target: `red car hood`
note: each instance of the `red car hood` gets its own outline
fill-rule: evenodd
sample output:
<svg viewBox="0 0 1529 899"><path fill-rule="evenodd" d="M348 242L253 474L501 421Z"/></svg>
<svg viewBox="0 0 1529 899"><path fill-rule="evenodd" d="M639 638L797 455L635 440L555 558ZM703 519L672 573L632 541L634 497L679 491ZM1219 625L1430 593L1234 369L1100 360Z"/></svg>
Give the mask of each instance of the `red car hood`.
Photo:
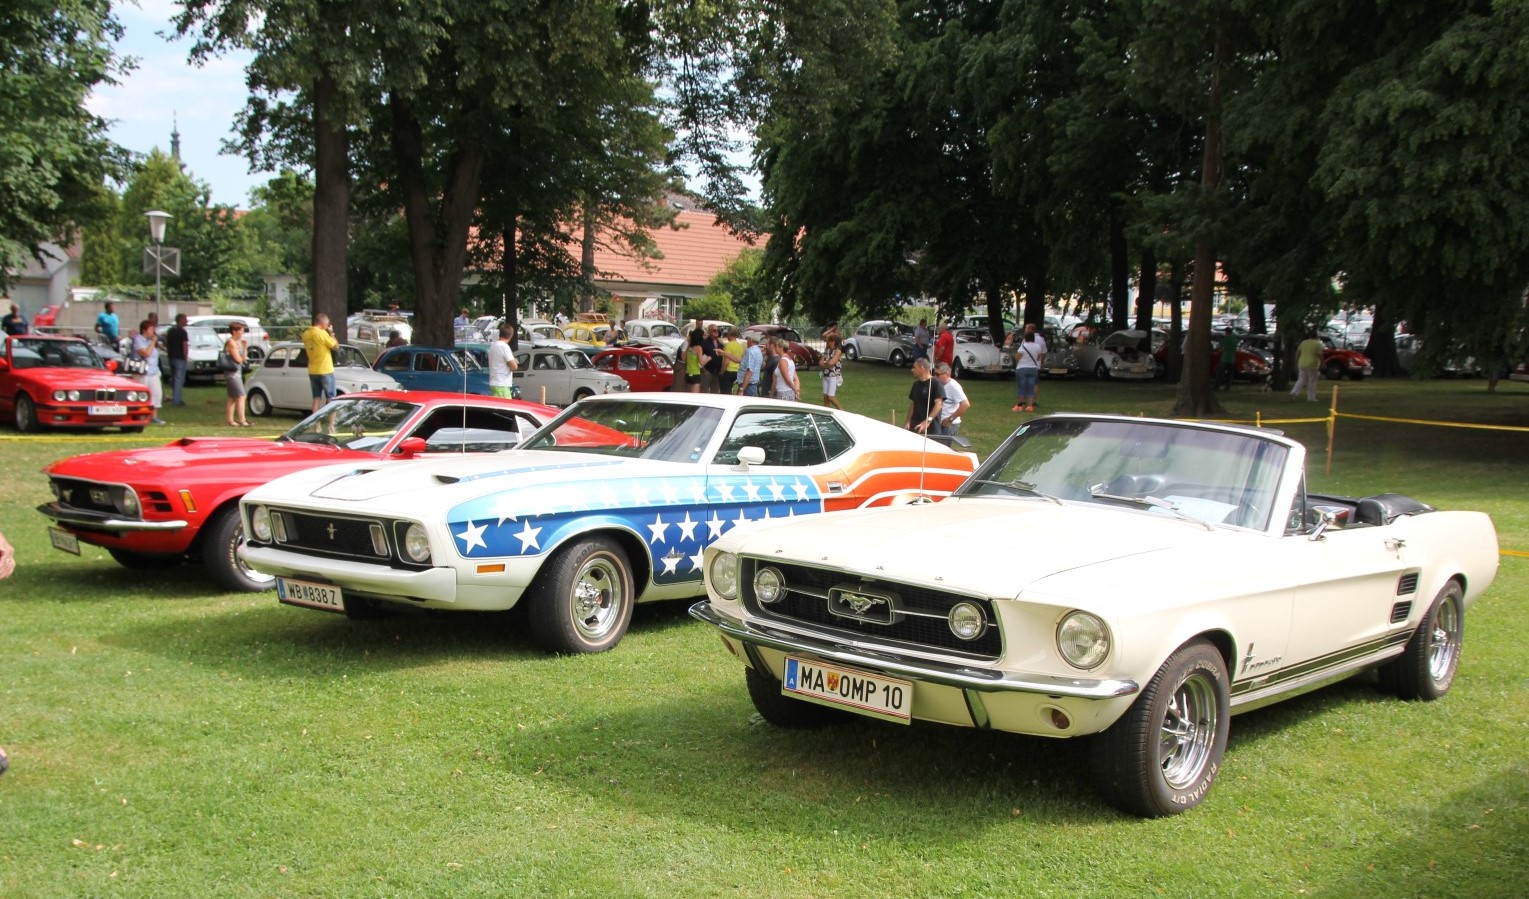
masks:
<svg viewBox="0 0 1529 899"><path fill-rule="evenodd" d="M103 370L84 368L40 367L9 371L10 375L19 381L28 381L55 389L72 389L93 390L98 389L129 390L146 389L142 383Z"/></svg>
<svg viewBox="0 0 1529 899"><path fill-rule="evenodd" d="M72 457L55 463L45 470L51 475L113 481L137 481L177 472L183 480L191 469L200 480L218 474L228 481L258 484L287 472L332 462L378 458L377 454L344 449L328 445L241 437L185 437L164 446L103 452Z"/></svg>

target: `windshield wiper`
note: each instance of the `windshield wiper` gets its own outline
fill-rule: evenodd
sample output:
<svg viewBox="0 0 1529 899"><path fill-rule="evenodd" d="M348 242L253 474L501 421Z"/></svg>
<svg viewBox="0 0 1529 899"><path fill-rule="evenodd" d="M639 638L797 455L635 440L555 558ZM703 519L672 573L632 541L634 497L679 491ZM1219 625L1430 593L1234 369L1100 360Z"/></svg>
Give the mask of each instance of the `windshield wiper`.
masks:
<svg viewBox="0 0 1529 899"><path fill-rule="evenodd" d="M1150 496L1131 496L1107 493L1097 489L1090 489L1091 498L1108 500L1150 509L1161 509L1185 521L1194 523L1209 531L1214 529L1210 523L1180 510L1176 504L1158 497Z"/></svg>
<svg viewBox="0 0 1529 899"><path fill-rule="evenodd" d="M978 479L973 483L995 486L1016 492L1030 495L1044 499L1059 505L1063 504L1059 498L1040 491L1035 484L1015 479L1005 481L985 479Z"/></svg>

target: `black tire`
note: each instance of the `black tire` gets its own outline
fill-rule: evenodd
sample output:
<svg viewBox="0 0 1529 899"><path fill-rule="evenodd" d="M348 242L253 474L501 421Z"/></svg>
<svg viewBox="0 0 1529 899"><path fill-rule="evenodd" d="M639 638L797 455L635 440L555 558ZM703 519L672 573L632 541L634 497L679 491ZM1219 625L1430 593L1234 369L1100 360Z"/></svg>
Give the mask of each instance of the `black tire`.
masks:
<svg viewBox="0 0 1529 899"><path fill-rule="evenodd" d="M1093 371L1096 378L1100 380L1109 380L1111 377L1108 367L1103 360L1099 360L1096 364Z"/></svg>
<svg viewBox="0 0 1529 899"><path fill-rule="evenodd" d="M1463 644L1465 621L1463 591L1458 581L1451 580L1438 594L1414 633L1402 655L1382 666L1379 671L1382 687L1402 699L1431 701L1439 698L1449 691L1457 670Z"/></svg>
<svg viewBox="0 0 1529 899"><path fill-rule="evenodd" d="M851 718L851 713L787 696L782 693L781 681L768 673L751 667L745 667L747 690L755 709L766 722L779 727L791 729L813 729L844 722Z"/></svg>
<svg viewBox="0 0 1529 899"><path fill-rule="evenodd" d="M892 366L900 368L905 366L908 362L907 356L899 349L893 349L889 356L888 361Z"/></svg>
<svg viewBox="0 0 1529 899"><path fill-rule="evenodd" d="M1345 367L1341 362L1334 361L1324 366L1323 372L1327 379L1337 381L1343 378L1345 371Z"/></svg>
<svg viewBox="0 0 1529 899"><path fill-rule="evenodd" d="M577 390L573 397L573 401L577 402L586 398L594 395L593 391L586 388Z"/></svg>
<svg viewBox="0 0 1529 899"><path fill-rule="evenodd" d="M236 504L232 504L214 513L202 528L202 560L206 572L213 582L229 592L259 592L273 589L275 577L252 570L237 557L237 550L244 540L243 528Z"/></svg>
<svg viewBox="0 0 1529 899"><path fill-rule="evenodd" d="M259 417L268 417L272 412L272 407L269 399L263 391L257 388L249 391L246 403L248 412Z"/></svg>
<svg viewBox="0 0 1529 899"><path fill-rule="evenodd" d="M126 550L109 548L108 552L114 560L124 567L135 570L159 570L174 567L180 564L182 557L177 554L152 554L142 553Z"/></svg>
<svg viewBox="0 0 1529 899"><path fill-rule="evenodd" d="M15 398L14 413L14 421L17 431L21 433L29 433L37 431L40 427L37 416L34 402L26 393L18 393Z"/></svg>
<svg viewBox="0 0 1529 899"><path fill-rule="evenodd" d="M264 350L257 347L246 347L246 358L248 362L255 364L261 363L265 355Z"/></svg>
<svg viewBox="0 0 1529 899"><path fill-rule="evenodd" d="M951 362L952 378L961 379L966 373L959 357Z"/></svg>
<svg viewBox="0 0 1529 899"><path fill-rule="evenodd" d="M1160 817L1180 813L1196 806L1206 797L1220 770L1229 730L1229 680L1224 659L1210 643L1198 639L1179 648L1164 663L1123 717L1092 741L1093 767L1099 791L1110 804L1125 812L1144 817Z"/></svg>
<svg viewBox="0 0 1529 899"><path fill-rule="evenodd" d="M844 357L849 361L858 361L859 357L857 347L853 344L846 344L843 349Z"/></svg>
<svg viewBox="0 0 1529 899"><path fill-rule="evenodd" d="M609 650L619 642L629 626L635 601L635 583L626 553L614 540L604 537L591 537L566 545L544 564L527 596L529 617L533 637L547 650L560 653L594 653Z"/></svg>

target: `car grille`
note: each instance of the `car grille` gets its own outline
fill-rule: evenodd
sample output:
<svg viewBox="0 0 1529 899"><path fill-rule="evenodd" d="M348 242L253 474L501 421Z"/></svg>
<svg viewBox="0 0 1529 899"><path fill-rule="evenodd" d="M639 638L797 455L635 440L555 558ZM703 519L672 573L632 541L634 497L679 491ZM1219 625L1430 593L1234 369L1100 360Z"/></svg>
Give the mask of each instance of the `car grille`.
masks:
<svg viewBox="0 0 1529 899"><path fill-rule="evenodd" d="M747 609L762 619L778 621L841 637L989 660L995 659L1002 653L1002 638L990 599L946 592L919 585L850 577L839 571L802 565L744 558L741 570L741 595ZM837 612L831 609L831 595L836 588L858 593L895 597L893 614L876 621L876 613L857 618L840 604ZM979 638L963 641L950 630L947 617L950 609L959 602L971 602L981 609L988 624ZM755 571L767 566L781 571L787 588L783 598L768 605L758 602L753 587Z"/></svg>
<svg viewBox="0 0 1529 899"><path fill-rule="evenodd" d="M361 519L321 516L288 510L273 510L271 514L281 516L286 538L277 542L282 548L303 553L333 557L360 558L375 561L388 561L388 555L379 555L373 545L372 527L380 527L387 533L386 523L375 519Z"/></svg>
<svg viewBox="0 0 1529 899"><path fill-rule="evenodd" d="M60 506L67 509L104 514L116 517L120 517L107 486L98 482L71 478L52 477L53 493L58 499Z"/></svg>

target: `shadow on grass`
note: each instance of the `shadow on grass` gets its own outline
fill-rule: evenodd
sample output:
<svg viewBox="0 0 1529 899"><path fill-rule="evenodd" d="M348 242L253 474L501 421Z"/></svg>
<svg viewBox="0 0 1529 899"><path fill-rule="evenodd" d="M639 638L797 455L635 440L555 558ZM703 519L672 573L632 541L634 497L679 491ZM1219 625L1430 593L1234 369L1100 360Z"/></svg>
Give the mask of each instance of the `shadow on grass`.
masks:
<svg viewBox="0 0 1529 899"><path fill-rule="evenodd" d="M205 600L210 608L203 614L119 628L102 642L224 671L237 667L243 676L259 678L331 678L338 666L353 665L358 672L378 673L478 660L533 662L558 659L533 642L523 609L500 612L435 612L405 609L376 619L352 620L342 615L280 605L273 594L240 594L233 601L210 599L205 592L187 594ZM657 603L636 608L628 635L658 636L691 621L685 613L689 601Z"/></svg>
<svg viewBox="0 0 1529 899"><path fill-rule="evenodd" d="M14 576L6 582L6 603L45 602L86 603L121 602L123 598L176 600L205 599L216 590L208 582L200 566L184 565L150 569L129 569L110 560L81 560L60 554L57 561L30 562L18 566Z"/></svg>
<svg viewBox="0 0 1529 899"><path fill-rule="evenodd" d="M767 724L754 713L739 673L731 683L698 683L682 700L668 696L639 706L570 718L536 735L506 734L504 765L515 775L549 778L607 808L613 818L636 812L661 818L704 819L733 835L757 834L767 844L784 832L806 842L857 840L866 835L937 853L941 846L958 846L992 827L1023 820L1026 824L1089 823L1120 819L1120 815L1092 794L1082 743L919 723L907 726L856 718L818 730L786 730Z"/></svg>

